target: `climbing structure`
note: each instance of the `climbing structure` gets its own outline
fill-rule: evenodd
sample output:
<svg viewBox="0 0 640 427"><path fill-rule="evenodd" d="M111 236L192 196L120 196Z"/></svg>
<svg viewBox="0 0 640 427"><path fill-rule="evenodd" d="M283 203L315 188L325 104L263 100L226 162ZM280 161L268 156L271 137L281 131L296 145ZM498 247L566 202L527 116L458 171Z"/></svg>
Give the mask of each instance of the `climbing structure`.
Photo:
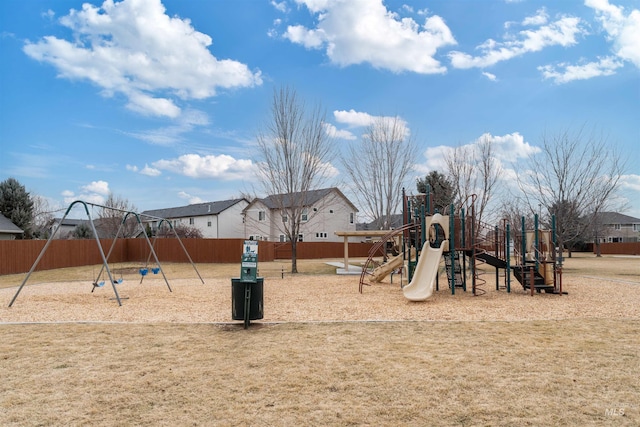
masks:
<svg viewBox="0 0 640 427"><path fill-rule="evenodd" d="M466 291L469 283L473 295L484 295L491 267L495 268L496 290L511 291L511 271L526 291L562 294L560 274L561 270L556 262L555 218L549 231L540 229L538 215L534 216L534 229L526 229L524 216L519 230L515 231L505 219L498 225L490 225L477 220L475 209L476 196L472 195L458 206L451 205L446 213L436 222L447 221L448 227L432 227L431 219L435 213L431 208L431 195L427 193L416 196L403 195L403 225L397 229L392 230L373 246L361 275L359 289L361 293L367 282L379 282L390 273L397 272L401 274L401 284L411 282L424 247L434 248L434 241L446 240L442 254L448 287L454 295L457 288ZM388 260L386 250L392 240L398 246L397 238L401 238L402 253ZM438 271L440 264L435 263L435 286L438 291ZM383 256L382 264L375 260Z"/></svg>

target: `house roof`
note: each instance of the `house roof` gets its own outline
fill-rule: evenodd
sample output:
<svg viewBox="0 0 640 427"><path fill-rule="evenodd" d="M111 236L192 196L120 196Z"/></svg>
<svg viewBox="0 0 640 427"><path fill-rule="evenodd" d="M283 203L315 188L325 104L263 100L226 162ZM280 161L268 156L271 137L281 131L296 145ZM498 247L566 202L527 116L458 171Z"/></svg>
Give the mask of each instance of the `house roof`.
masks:
<svg viewBox="0 0 640 427"><path fill-rule="evenodd" d="M57 224L61 226L66 226L75 227L83 223L88 222L88 220L82 219L78 219L66 218L65 217L63 221L62 218L55 218L54 221Z"/></svg>
<svg viewBox="0 0 640 427"><path fill-rule="evenodd" d="M640 224L640 218L637 218L615 212L602 212L598 214L598 218L600 223L606 225L619 224L623 225L636 224Z"/></svg>
<svg viewBox="0 0 640 427"><path fill-rule="evenodd" d="M64 222L61 218L55 218L52 227L72 227L74 228L83 225L90 227L90 223L89 219L84 219L64 218ZM99 238L109 238L108 233L109 225L110 219L106 218L93 218L92 220L97 234Z"/></svg>
<svg viewBox="0 0 640 427"><path fill-rule="evenodd" d="M390 217L390 223L385 227L382 219L377 219L371 222L367 223L362 223L356 224L356 230L363 230L361 231L370 230L385 230L398 228L403 225L403 214L392 214Z"/></svg>
<svg viewBox="0 0 640 427"><path fill-rule="evenodd" d="M241 198L221 201L208 202L178 207L143 211L142 215L160 218L179 218L212 215L217 215L236 204L247 199Z"/></svg>
<svg viewBox="0 0 640 427"><path fill-rule="evenodd" d="M337 187L333 187L329 188L313 190L305 192L283 193L281 194L271 195L261 199L256 199L250 203L261 202L269 209L276 209L289 208L297 204L297 202L302 198L301 206L311 206L324 198L331 193L335 192L350 204L357 213L358 209L351 202Z"/></svg>
<svg viewBox="0 0 640 427"><path fill-rule="evenodd" d="M11 234L22 234L25 232L10 221L10 220L1 214L0 215L0 233Z"/></svg>

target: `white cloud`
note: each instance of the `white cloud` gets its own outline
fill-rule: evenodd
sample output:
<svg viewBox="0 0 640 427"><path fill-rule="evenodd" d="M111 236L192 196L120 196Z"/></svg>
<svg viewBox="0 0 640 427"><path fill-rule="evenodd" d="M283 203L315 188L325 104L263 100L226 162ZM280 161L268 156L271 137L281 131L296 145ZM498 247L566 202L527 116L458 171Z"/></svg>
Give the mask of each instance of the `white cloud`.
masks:
<svg viewBox="0 0 640 427"><path fill-rule="evenodd" d="M484 68L506 60L532 52L536 52L548 47L557 45L567 47L577 43L576 36L585 33L580 18L565 16L547 25L541 26L534 30L522 30L516 35L506 35L504 43L489 39L476 48L481 51L481 55L475 56L454 50L448 54L452 65L456 68L466 69L475 67Z"/></svg>
<svg viewBox="0 0 640 427"><path fill-rule="evenodd" d="M354 134L347 130L341 129L337 129L334 125L327 123L324 124L326 134L333 138L339 139L350 140L354 140L358 138Z"/></svg>
<svg viewBox="0 0 640 427"><path fill-rule="evenodd" d="M182 140L182 135L193 130L199 126L205 126L209 124L209 119L205 112L197 110L187 110L182 113L180 117L176 119L174 125L144 131L132 132L126 132L126 134L133 137L150 143L156 145L167 146L172 145Z"/></svg>
<svg viewBox="0 0 640 427"><path fill-rule="evenodd" d="M85 202L96 204L103 204L110 191L108 182L99 180L101 181L94 181L84 186L80 187L80 193L78 194L70 190L65 190L60 194L63 196L65 204L69 204L77 200L81 200Z"/></svg>
<svg viewBox="0 0 640 427"><path fill-rule="evenodd" d="M165 170L192 178L208 178L228 180L239 179L248 179L254 171L254 166L251 160L237 159L227 155L209 155L203 156L196 154L186 154L174 159L156 161L151 165L156 169L160 171Z"/></svg>
<svg viewBox="0 0 640 427"><path fill-rule="evenodd" d="M526 158L531 155L539 152L541 148L532 145L525 141L523 136L518 132L513 133L500 136L494 136L489 133L486 133L479 137L473 144L477 144L485 140L490 140L493 144L495 157L502 160L515 161L520 158Z"/></svg>
<svg viewBox="0 0 640 427"><path fill-rule="evenodd" d="M145 167L140 170L140 174L153 177L161 175L161 171L158 169L150 167L149 166L145 164Z"/></svg>
<svg viewBox="0 0 640 427"><path fill-rule="evenodd" d="M547 11L546 13L546 8L543 7L536 12L536 15L531 16L526 18L522 21L522 25L527 26L538 26L543 25L547 23L549 17Z"/></svg>
<svg viewBox="0 0 640 427"><path fill-rule="evenodd" d="M482 72L482 76L483 75L489 79L489 80L493 81L497 81L497 79L496 75L493 74L488 72Z"/></svg>
<svg viewBox="0 0 640 427"><path fill-rule="evenodd" d="M618 57L631 63L640 68L640 10L636 9L631 10L627 15L623 7L610 4L608 0L586 0L585 5L595 10L597 18L608 35L608 39L613 42L613 48L614 52Z"/></svg>
<svg viewBox="0 0 640 427"><path fill-rule="evenodd" d="M621 188L625 190L630 190L640 192L640 175L629 174L631 175L622 175L620 179Z"/></svg>
<svg viewBox="0 0 640 427"><path fill-rule="evenodd" d="M133 165L126 164L126 170L134 172L138 172L139 168L137 166Z"/></svg>
<svg viewBox="0 0 640 427"><path fill-rule="evenodd" d="M401 6L403 10L407 11L409 13L413 13L414 11L413 7L409 5L405 4L404 4Z"/></svg>
<svg viewBox="0 0 640 427"><path fill-rule="evenodd" d="M573 65L561 63L556 66L548 65L538 67L538 70L542 72L544 79L551 79L558 84L562 84L577 80L585 80L595 77L613 75L617 69L623 66L622 62L617 60L613 57L600 58L598 62L591 62L579 65Z"/></svg>
<svg viewBox="0 0 640 427"><path fill-rule="evenodd" d="M358 112L352 109L348 111L342 110L337 110L333 112L335 120L340 123L346 124L352 127L365 127L371 124L375 121L375 118L376 117L364 112Z"/></svg>
<svg viewBox="0 0 640 427"><path fill-rule="evenodd" d="M360 127L367 127L379 121L385 121L391 123L395 120L400 131L406 136L410 136L410 130L407 122L400 117L386 116L374 116L364 112L358 112L352 109L348 111L342 110L336 110L333 112L335 120L340 123L346 124L349 128ZM344 138L348 140L352 138Z"/></svg>
<svg viewBox="0 0 640 427"><path fill-rule="evenodd" d="M501 166L503 162L516 162L521 158L526 158L540 151L540 148L532 145L525 141L523 136L518 132L514 132L500 136L487 133L484 134L464 146L469 148L471 153L475 152L475 147L483 141L488 140L492 142L493 152L495 158ZM433 170L446 171L446 164L445 159L455 148L451 146L442 145L427 148L424 154L426 161L421 167L421 171L429 172ZM508 172L509 169L503 168L503 170Z"/></svg>
<svg viewBox="0 0 640 427"><path fill-rule="evenodd" d="M409 17L401 18L396 14L387 10L382 0L352 0L347 2L338 0L295 0L299 4L304 4L311 13L317 16L317 25L313 28L297 25L289 26L283 36L293 42L312 49L324 48L331 62L340 66L368 63L374 67L398 72L409 71L423 74L444 73L447 69L434 57L438 49L448 45L455 45L456 42L450 30L442 18L436 15L426 18L422 26Z"/></svg>
<svg viewBox="0 0 640 427"><path fill-rule="evenodd" d="M49 9L47 11L42 13L41 16L46 19L49 20L53 20L55 16L55 12L53 10Z"/></svg>
<svg viewBox="0 0 640 427"><path fill-rule="evenodd" d="M96 193L102 195L108 195L110 191L108 182L100 180L101 181L94 181L82 187L81 188L83 192L92 193Z"/></svg>
<svg viewBox="0 0 640 427"><path fill-rule="evenodd" d="M283 13L287 13L288 10L286 1L277 2L277 1L272 0L271 3L272 6L279 11Z"/></svg>
<svg viewBox="0 0 640 427"><path fill-rule="evenodd" d="M36 42L26 42L24 52L33 59L51 64L57 69L59 77L77 80L87 80L101 88L101 92L105 97L120 93L128 99L127 107L135 112L159 116L176 117L182 112L177 102L192 99L202 99L214 96L219 88L251 87L262 83L260 72L251 72L245 64L229 59L218 59L208 50L212 43L211 37L194 29L189 19L168 16L160 0L125 0L118 2L107 0L99 7L84 2L81 10L73 9L58 21L73 31L73 40L69 41L52 36L46 36Z"/></svg>
<svg viewBox="0 0 640 427"><path fill-rule="evenodd" d="M187 200L189 204L193 204L204 203L204 200L197 196L194 196L187 193L183 191L178 192L178 197Z"/></svg>

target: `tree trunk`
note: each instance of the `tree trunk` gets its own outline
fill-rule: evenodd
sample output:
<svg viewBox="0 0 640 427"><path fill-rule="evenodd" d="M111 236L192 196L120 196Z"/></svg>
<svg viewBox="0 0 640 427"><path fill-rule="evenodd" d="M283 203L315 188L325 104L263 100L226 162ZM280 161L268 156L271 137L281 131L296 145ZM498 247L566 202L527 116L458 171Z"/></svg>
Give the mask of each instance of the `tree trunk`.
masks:
<svg viewBox="0 0 640 427"><path fill-rule="evenodd" d="M291 256L291 273L293 274L298 273L297 266L297 238L291 240L291 247L292 251Z"/></svg>

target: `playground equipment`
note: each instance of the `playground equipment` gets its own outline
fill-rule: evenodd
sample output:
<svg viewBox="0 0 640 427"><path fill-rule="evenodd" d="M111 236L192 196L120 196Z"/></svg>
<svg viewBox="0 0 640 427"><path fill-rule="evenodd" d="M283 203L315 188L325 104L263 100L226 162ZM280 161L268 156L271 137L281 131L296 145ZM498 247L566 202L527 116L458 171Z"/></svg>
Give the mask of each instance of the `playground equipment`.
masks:
<svg viewBox="0 0 640 427"><path fill-rule="evenodd" d="M105 273L111 285L119 306L122 306L121 298L115 285L123 283L123 278L115 279L108 262L116 243L125 223L131 214L133 215L139 228L141 236L142 234L150 250L148 261L153 256L157 266L151 269L154 274L161 272L168 289L172 291L167 279L162 269L154 248L155 240L153 245L146 234L138 213L100 205L79 200L76 200L70 204L62 218L62 223L76 204L82 205L95 239L102 261L101 269L92 284L92 294L96 288L100 288L104 286L106 280L100 280L103 273ZM119 226L117 233L107 254L105 255L93 220L89 211L88 206L104 208L119 211L124 213L123 219ZM13 305L24 286L46 252L49 246L54 239L59 229L60 228L56 228L47 241L21 284L9 304L9 308ZM204 282L179 237L174 231L175 235L201 281ZM140 269L140 274L144 277L149 270L145 267ZM171 223L167 222L173 231ZM155 218L160 220L165 221L163 218Z"/></svg>
<svg viewBox="0 0 640 427"><path fill-rule="evenodd" d="M405 297L412 301L423 301L431 297L434 287L441 258L444 251L448 244L448 240L444 239L435 239L433 242L429 241L425 241L422 247L421 254L414 272L411 282L402 289ZM444 218L439 214L435 214L431 219L431 226L439 225L443 226Z"/></svg>
<svg viewBox="0 0 640 427"><path fill-rule="evenodd" d="M108 261L119 237L130 215L133 215L140 229L141 233L144 237L150 249L150 256L153 255L157 265L158 270L162 272L163 277L169 292L173 292L164 273L161 268L160 263L153 247L145 231L139 216L138 213L127 211L124 216L120 224L114 239L102 266L96 278L93 283L94 285L92 292L95 288L97 283L99 283L100 278L105 268L108 268ZM148 268L141 268L139 271L142 277L140 283L141 283L148 271ZM121 306L120 298L116 291L116 298Z"/></svg>
<svg viewBox="0 0 640 427"><path fill-rule="evenodd" d="M459 206L450 205L446 216L433 211L430 206L431 195L428 193L416 196L403 195L403 225L397 229L390 231L372 247L361 276L359 290L361 294L368 278L370 282L379 282L385 273L398 270L406 272L406 281L401 280L404 296L413 301L422 301L429 298L435 290L439 289L439 273L441 261L444 260L444 270L449 288L454 295L457 288L466 291L469 283L475 296L486 294L488 267L495 268L496 289L511 292L511 273L532 296L536 292L562 294L561 266L556 261L555 218L552 218L552 230L540 230L538 214L534 218L534 230L526 230L524 216L521 222L521 230L514 232L506 219L498 226L492 226L477 220L475 212L476 195L472 195ZM402 236L402 254L390 259L381 265L376 265L375 259L381 256L389 239Z"/></svg>

